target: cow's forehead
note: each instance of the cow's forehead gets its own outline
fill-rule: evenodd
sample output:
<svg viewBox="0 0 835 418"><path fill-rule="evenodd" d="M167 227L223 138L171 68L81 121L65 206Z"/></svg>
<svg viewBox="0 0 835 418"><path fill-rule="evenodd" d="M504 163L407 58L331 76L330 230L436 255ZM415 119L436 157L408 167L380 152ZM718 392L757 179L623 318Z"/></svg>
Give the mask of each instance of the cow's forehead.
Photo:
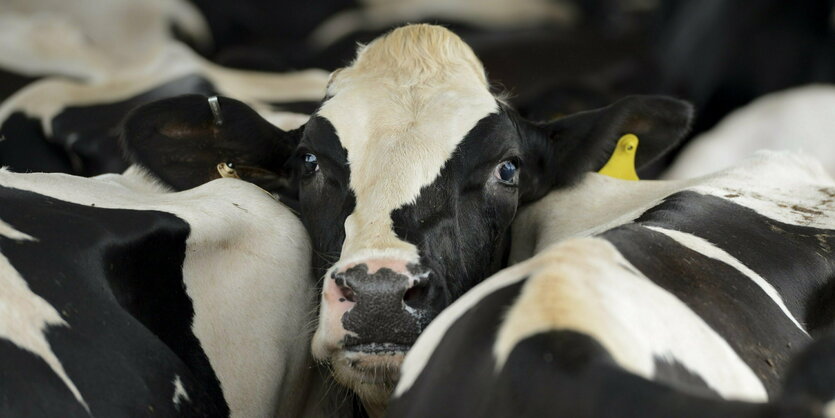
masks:
<svg viewBox="0 0 835 418"><path fill-rule="evenodd" d="M317 114L332 123L342 145L347 151L350 170L350 186L356 196L356 207L346 223L346 238L343 256L360 249L401 249L416 256L413 246L397 239L391 227L390 213L395 209L414 202L423 187L432 183L470 130L482 119L499 109L497 102L490 92L482 66L470 48L448 30L436 26L418 25L398 29L363 48L352 65L335 74L329 89L329 97Z"/></svg>

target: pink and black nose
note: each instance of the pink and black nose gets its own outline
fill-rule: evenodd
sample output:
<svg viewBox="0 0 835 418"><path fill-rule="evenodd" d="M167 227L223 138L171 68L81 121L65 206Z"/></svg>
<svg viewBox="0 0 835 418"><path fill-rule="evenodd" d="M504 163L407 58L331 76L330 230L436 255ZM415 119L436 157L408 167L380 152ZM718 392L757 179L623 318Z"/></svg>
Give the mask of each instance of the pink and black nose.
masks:
<svg viewBox="0 0 835 418"><path fill-rule="evenodd" d="M346 348L364 352L405 350L412 345L420 333L434 316L431 307L431 300L434 295L430 272L392 260L368 260L365 262L351 265L332 274L331 278L339 291L342 299L352 305L344 314L341 320L343 328L349 332L344 344Z"/></svg>

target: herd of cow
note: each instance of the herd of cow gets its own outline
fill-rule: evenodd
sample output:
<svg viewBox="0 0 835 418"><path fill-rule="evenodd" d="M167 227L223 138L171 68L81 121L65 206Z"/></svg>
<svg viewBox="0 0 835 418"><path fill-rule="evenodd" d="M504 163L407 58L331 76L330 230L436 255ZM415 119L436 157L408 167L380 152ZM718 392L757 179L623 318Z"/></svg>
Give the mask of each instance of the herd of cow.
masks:
<svg viewBox="0 0 835 418"><path fill-rule="evenodd" d="M234 416L239 417L835 417L835 85L835 2L762 0L756 9L744 0L604 1L327 1L316 7L260 0L234 2L1 0L0 18L0 417ZM598 173L616 159L651 180L634 181Z"/></svg>

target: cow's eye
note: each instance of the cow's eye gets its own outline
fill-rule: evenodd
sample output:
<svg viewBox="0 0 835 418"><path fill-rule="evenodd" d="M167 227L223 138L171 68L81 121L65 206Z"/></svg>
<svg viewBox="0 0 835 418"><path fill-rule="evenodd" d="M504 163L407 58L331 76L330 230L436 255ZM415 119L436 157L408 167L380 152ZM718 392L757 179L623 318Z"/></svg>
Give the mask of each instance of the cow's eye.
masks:
<svg viewBox="0 0 835 418"><path fill-rule="evenodd" d="M504 161L495 168L494 172L494 176L501 182L509 185L513 185L517 184L518 178L518 171L517 166L514 162L510 161Z"/></svg>
<svg viewBox="0 0 835 418"><path fill-rule="evenodd" d="M303 156L303 175L311 175L319 170L318 160L315 154L308 153Z"/></svg>

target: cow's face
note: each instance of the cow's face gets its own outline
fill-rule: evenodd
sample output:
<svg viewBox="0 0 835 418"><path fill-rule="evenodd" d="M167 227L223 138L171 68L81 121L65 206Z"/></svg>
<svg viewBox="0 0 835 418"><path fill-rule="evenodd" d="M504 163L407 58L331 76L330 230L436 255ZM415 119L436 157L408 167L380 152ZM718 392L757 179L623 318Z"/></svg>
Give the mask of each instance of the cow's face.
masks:
<svg viewBox="0 0 835 418"><path fill-rule="evenodd" d="M433 27L420 27L419 31L397 31L363 49L351 66L333 75L325 102L307 125L296 154L300 212L321 257L314 260L323 276L319 323L312 345L315 357L332 362L340 380L360 390L364 384L394 384L399 361L423 329L449 303L495 270L503 258L506 233L516 211L521 153L519 135L512 121L489 91L482 67L470 49L447 32Z"/></svg>
<svg viewBox="0 0 835 418"><path fill-rule="evenodd" d="M396 381L400 359L430 321L456 298L504 265L509 227L520 204L535 200L554 188L569 185L586 172L601 168L621 135L634 132L641 140L638 166L648 163L677 142L689 125L690 107L676 100L656 97L631 97L600 110L574 115L544 125L527 122L491 94L484 70L470 48L451 32L437 26L419 25L400 28L362 48L352 65L333 74L324 102L303 129L288 133L275 129L238 101L220 99L224 124L218 125L203 97L190 96L141 107L126 121L124 139L130 155L175 188L188 188L217 177L216 165L231 161L240 177L295 201L314 245L313 263L322 286L319 322L312 345L315 358L332 363L337 379L357 391L368 402L383 402Z"/></svg>

